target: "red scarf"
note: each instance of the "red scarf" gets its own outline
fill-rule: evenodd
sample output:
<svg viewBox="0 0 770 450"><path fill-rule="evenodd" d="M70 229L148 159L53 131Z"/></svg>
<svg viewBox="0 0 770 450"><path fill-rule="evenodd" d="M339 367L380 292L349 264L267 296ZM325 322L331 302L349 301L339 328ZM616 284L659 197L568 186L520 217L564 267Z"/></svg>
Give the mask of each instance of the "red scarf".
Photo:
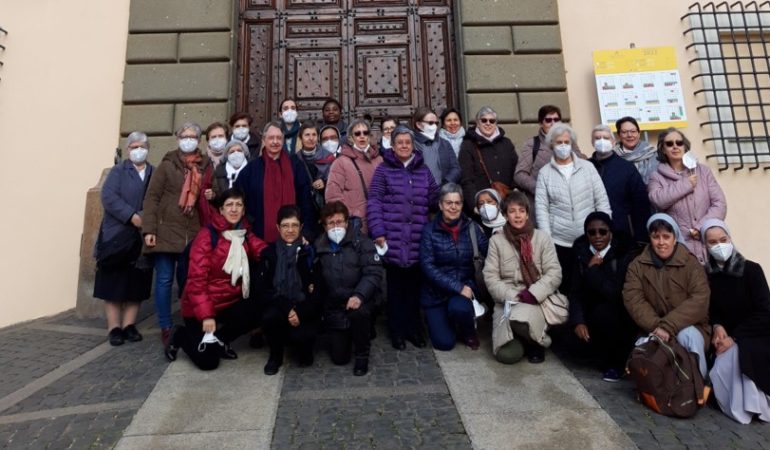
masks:
<svg viewBox="0 0 770 450"><path fill-rule="evenodd" d="M439 223L441 228L450 233L451 236L454 242L457 243L459 239L460 223L459 219L454 225L447 224L442 218Z"/></svg>
<svg viewBox="0 0 770 450"><path fill-rule="evenodd" d="M269 243L275 242L278 239L279 235L276 225L278 211L281 206L287 205L296 204L296 196L294 188L294 177L291 162L286 152L281 151L278 160L274 160L267 155L267 152L263 152L262 156L265 167L264 176L263 193L263 212L264 240Z"/></svg>
<svg viewBox="0 0 770 450"><path fill-rule="evenodd" d="M201 174L198 166L203 157L197 151L191 154L181 154L180 157L184 165L184 181L178 204L184 214L189 215L193 210L200 190L201 182Z"/></svg>
<svg viewBox="0 0 770 450"><path fill-rule="evenodd" d="M534 262L532 240L534 229L532 222L528 220L522 229L516 229L507 222L503 228L506 239L512 244L519 254L520 258L520 264L522 276L527 288L534 283L540 278L540 274Z"/></svg>

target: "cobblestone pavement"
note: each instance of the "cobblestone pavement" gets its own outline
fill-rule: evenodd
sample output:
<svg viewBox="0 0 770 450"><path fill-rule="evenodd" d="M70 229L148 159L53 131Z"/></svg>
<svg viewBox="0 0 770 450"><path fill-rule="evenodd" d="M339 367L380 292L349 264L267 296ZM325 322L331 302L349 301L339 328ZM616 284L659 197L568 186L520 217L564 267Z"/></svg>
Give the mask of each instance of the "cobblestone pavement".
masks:
<svg viewBox="0 0 770 450"><path fill-rule="evenodd" d="M766 449L770 448L770 425L756 420L749 425L742 425L723 415L713 399L691 419L677 419L656 414L637 401L633 382L626 378L616 383L603 382L599 368L588 358L575 352L568 353L562 349L556 352L564 364L596 399L600 405L619 425L640 449Z"/></svg>
<svg viewBox="0 0 770 450"><path fill-rule="evenodd" d="M276 448L421 448L470 449L471 445L432 351L428 348L417 349L407 342L407 349L399 352L392 349L383 330L379 329L379 335L372 343L369 374L362 377L352 377L352 362L345 366L333 366L324 346L324 340L320 339L313 368L299 368L293 361L281 369L286 371L277 413L272 446Z"/></svg>

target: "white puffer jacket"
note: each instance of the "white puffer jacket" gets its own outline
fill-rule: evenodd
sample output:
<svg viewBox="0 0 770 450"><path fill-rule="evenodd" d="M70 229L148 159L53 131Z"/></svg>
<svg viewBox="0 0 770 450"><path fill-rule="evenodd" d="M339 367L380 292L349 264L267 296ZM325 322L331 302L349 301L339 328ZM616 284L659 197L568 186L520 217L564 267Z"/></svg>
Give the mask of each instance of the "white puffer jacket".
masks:
<svg viewBox="0 0 770 450"><path fill-rule="evenodd" d="M535 196L535 205L537 224L539 229L551 235L553 241L559 246L571 248L575 240L584 233L583 228L585 219L592 211L602 211L612 215L610 204L604 185L597 171L591 163L573 155L573 172L568 182L558 169L554 158L545 166L541 169L538 175Z"/></svg>

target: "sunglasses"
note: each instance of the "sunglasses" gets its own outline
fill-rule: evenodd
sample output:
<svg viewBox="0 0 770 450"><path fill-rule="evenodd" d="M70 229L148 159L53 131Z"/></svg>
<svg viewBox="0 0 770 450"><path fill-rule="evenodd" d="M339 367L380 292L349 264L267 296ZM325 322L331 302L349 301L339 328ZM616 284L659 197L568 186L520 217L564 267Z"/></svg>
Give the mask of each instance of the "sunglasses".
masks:
<svg viewBox="0 0 770 450"><path fill-rule="evenodd" d="M366 130L360 130L353 132L354 136L358 136L356 137L363 136L368 136L370 135L370 131Z"/></svg>
<svg viewBox="0 0 770 450"><path fill-rule="evenodd" d="M424 123L428 125L437 125L440 123L437 121L421 121Z"/></svg>
<svg viewBox="0 0 770 450"><path fill-rule="evenodd" d="M547 117L543 119L543 122L547 123L551 123L560 122L561 120L560 118L548 117Z"/></svg>
<svg viewBox="0 0 770 450"><path fill-rule="evenodd" d="M598 229L589 229L586 231L589 236L594 236L598 235L603 236L607 236L609 232L609 229L605 228L600 228Z"/></svg>
<svg viewBox="0 0 770 450"><path fill-rule="evenodd" d="M679 147L681 147L684 145L684 141L682 140L676 140L674 141L664 141L664 143L667 148L671 148L675 145Z"/></svg>
<svg viewBox="0 0 770 450"><path fill-rule="evenodd" d="M492 124L496 124L497 120L498 119L490 118L480 118L479 121L480 122L483 124L488 124L486 123Z"/></svg>

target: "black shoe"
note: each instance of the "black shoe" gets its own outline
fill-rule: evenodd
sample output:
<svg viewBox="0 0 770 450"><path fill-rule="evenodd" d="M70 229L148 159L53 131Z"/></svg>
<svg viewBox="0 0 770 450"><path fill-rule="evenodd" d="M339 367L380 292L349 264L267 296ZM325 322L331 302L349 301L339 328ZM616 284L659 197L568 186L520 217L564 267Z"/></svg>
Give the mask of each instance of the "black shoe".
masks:
<svg viewBox="0 0 770 450"><path fill-rule="evenodd" d="M109 331L108 335L109 341L112 346L119 346L123 344L125 340L122 328L116 327Z"/></svg>
<svg viewBox="0 0 770 450"><path fill-rule="evenodd" d="M534 343L530 343L525 349L525 353L529 362L535 364L543 363L545 354L545 348L539 345Z"/></svg>
<svg viewBox="0 0 770 450"><path fill-rule="evenodd" d="M354 376L363 376L367 374L368 370L368 358L356 358L355 360L353 372Z"/></svg>
<svg viewBox="0 0 770 450"><path fill-rule="evenodd" d="M220 357L223 359L230 360L234 360L238 358L238 357L237 353L233 350L229 344L225 344L224 346L220 346Z"/></svg>
<svg viewBox="0 0 770 450"><path fill-rule="evenodd" d="M264 367L264 371L265 375L271 376L277 374L282 363L281 361L277 359L269 358L268 361Z"/></svg>
<svg viewBox="0 0 770 450"><path fill-rule="evenodd" d="M426 342L424 338L421 334L414 334L414 335L407 337L406 340L413 344L416 348L422 348L426 347Z"/></svg>
<svg viewBox="0 0 770 450"><path fill-rule="evenodd" d="M177 334L180 328L174 327L169 334L168 342L164 349L164 353L168 361L172 362L176 360L179 347L177 341Z"/></svg>
<svg viewBox="0 0 770 450"><path fill-rule="evenodd" d="M397 350L404 350L406 349L406 345L405 340L401 337L392 337L391 340L392 347Z"/></svg>
<svg viewBox="0 0 770 450"><path fill-rule="evenodd" d="M264 347L265 342L264 340L264 336L262 332L256 332L250 336L249 341L249 346L254 349L259 349L263 347Z"/></svg>
<svg viewBox="0 0 770 450"><path fill-rule="evenodd" d="M137 342L142 341L143 337L138 331L135 325L131 324L122 329L126 341L132 342Z"/></svg>

